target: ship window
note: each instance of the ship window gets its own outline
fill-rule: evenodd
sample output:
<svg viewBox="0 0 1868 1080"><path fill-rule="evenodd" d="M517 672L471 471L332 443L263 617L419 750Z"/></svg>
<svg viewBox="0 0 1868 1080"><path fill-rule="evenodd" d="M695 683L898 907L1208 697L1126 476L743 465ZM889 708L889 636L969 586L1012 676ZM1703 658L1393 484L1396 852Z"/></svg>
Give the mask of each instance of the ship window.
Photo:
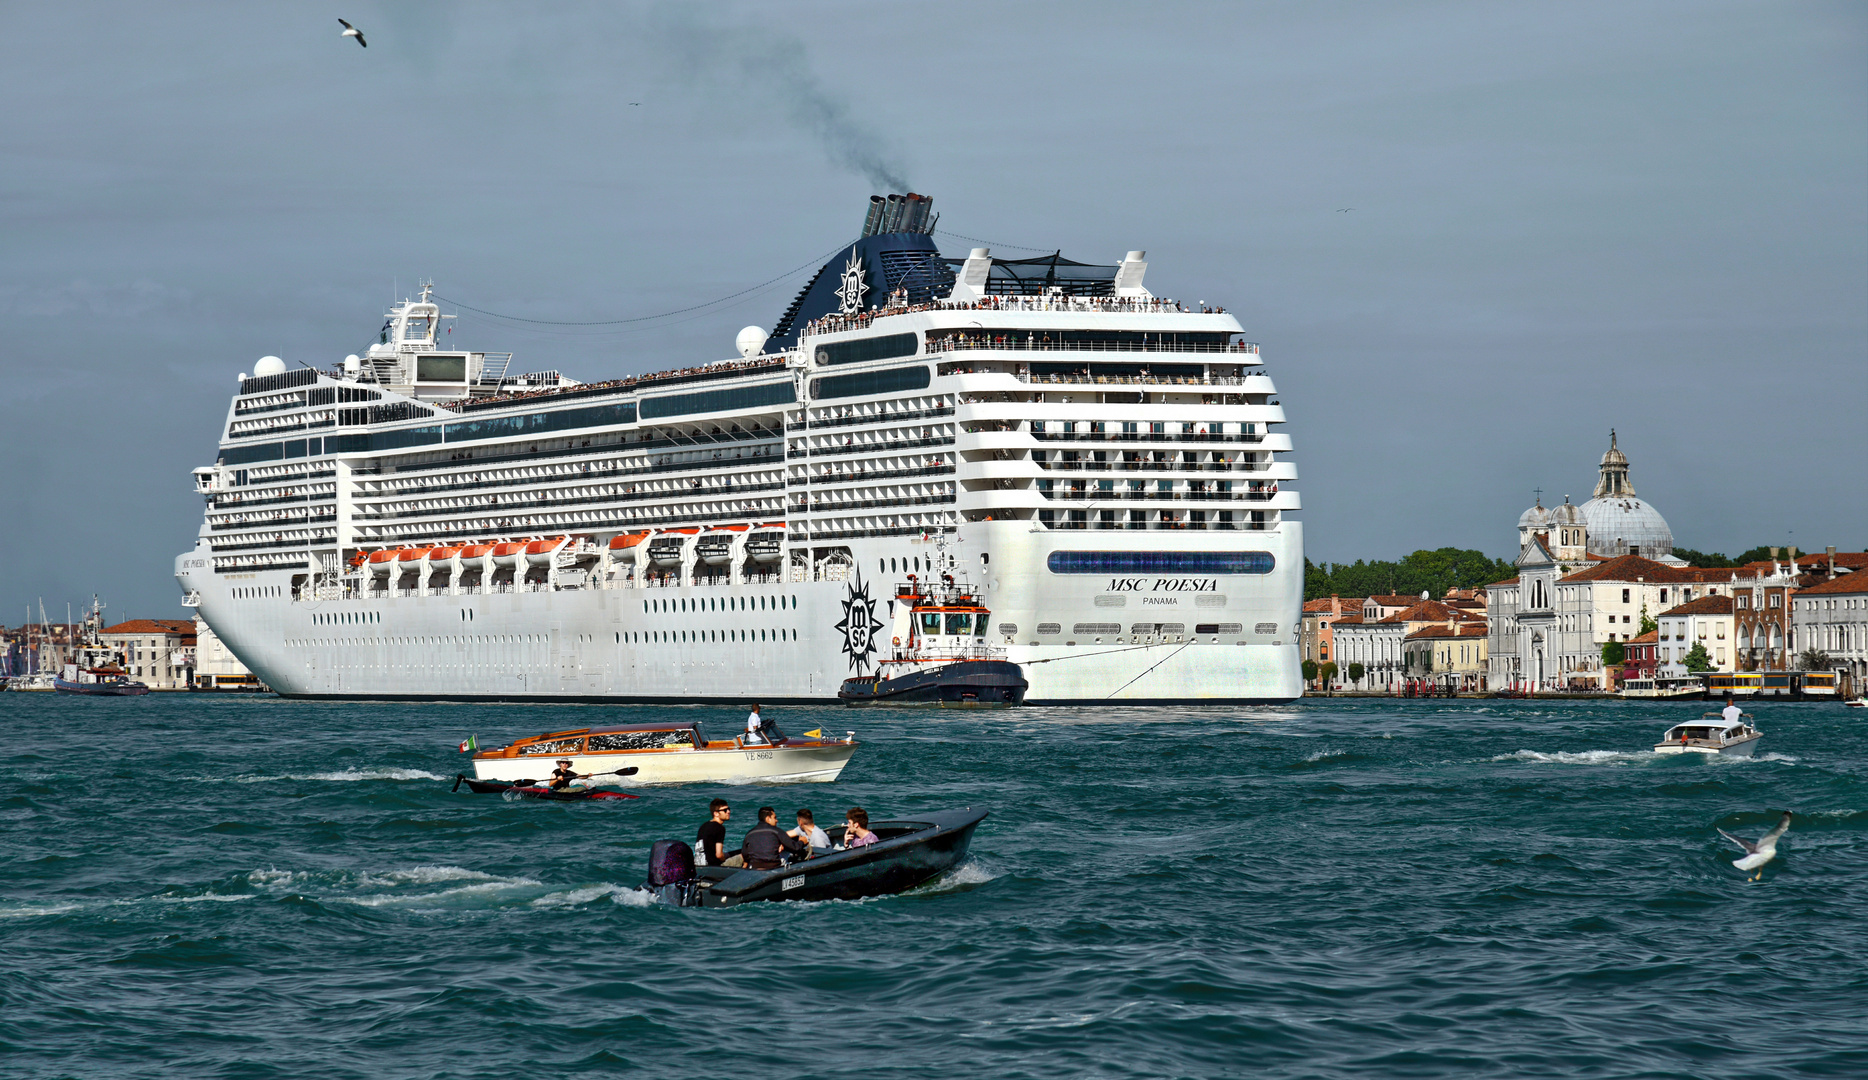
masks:
<svg viewBox="0 0 1868 1080"><path fill-rule="evenodd" d="M764 384L643 399L638 410L643 419L732 410L791 403L796 399L791 381Z"/></svg>
<svg viewBox="0 0 1868 1080"><path fill-rule="evenodd" d="M921 616L921 631L925 634L939 634L941 630L941 621L939 613L931 612L924 612Z"/></svg>
<svg viewBox="0 0 1868 1080"><path fill-rule="evenodd" d="M425 381L464 382L467 376L466 365L467 358L463 355L437 355L417 357L417 380Z"/></svg>
<svg viewBox="0 0 1868 1080"><path fill-rule="evenodd" d="M1042 623L1038 625L1036 632L1040 635L1058 635L1061 631L1061 625L1058 623Z"/></svg>
<svg viewBox="0 0 1868 1080"><path fill-rule="evenodd" d="M946 616L946 623L945 632L950 635L966 635L971 633L972 618L970 614L964 613L951 613Z"/></svg>
<svg viewBox="0 0 1868 1080"><path fill-rule="evenodd" d="M1268 552L1082 551L1056 551L1047 556L1047 566L1053 574L1179 574L1202 575L1237 574L1268 574L1275 568L1275 557Z"/></svg>
<svg viewBox="0 0 1868 1080"><path fill-rule="evenodd" d="M920 344L915 333L876 336L819 345L814 352L818 365L830 366L916 355Z"/></svg>
<svg viewBox="0 0 1868 1080"><path fill-rule="evenodd" d="M924 365L907 367L886 369L879 371L854 373L847 375L822 377L810 381L810 397L814 400L873 395L926 388L931 384L930 370Z"/></svg>

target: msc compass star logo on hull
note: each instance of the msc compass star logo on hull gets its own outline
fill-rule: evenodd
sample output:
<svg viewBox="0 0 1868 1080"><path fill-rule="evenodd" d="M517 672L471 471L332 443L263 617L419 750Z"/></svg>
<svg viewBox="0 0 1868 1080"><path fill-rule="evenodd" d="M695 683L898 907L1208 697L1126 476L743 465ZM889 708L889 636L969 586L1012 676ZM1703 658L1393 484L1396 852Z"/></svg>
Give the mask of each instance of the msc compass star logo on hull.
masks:
<svg viewBox="0 0 1868 1080"><path fill-rule="evenodd" d="M847 595L843 602L843 619L834 627L843 633L843 650L846 655L850 669L860 674L866 672L876 651L876 635L883 625L875 617L875 600L868 595L868 586L861 581L860 572L848 589Z"/></svg>
<svg viewBox="0 0 1868 1080"><path fill-rule="evenodd" d="M840 286L835 292L841 303L841 313L847 315L855 314L863 310L864 297L869 288L866 284L863 264L854 247L852 247L848 263L842 272Z"/></svg>

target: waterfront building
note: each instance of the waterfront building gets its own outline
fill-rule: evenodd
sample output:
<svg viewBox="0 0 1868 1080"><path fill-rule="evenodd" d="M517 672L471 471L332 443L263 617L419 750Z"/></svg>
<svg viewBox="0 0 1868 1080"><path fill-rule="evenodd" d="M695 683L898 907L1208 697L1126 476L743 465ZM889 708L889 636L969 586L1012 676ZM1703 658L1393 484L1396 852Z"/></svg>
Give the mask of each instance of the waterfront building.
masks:
<svg viewBox="0 0 1868 1080"><path fill-rule="evenodd" d="M1783 562L1777 561L1778 549L1771 548L1771 562L1748 564L1732 577L1735 627L1735 669L1742 671L1785 671L1794 669L1790 604L1800 585L1793 554Z"/></svg>
<svg viewBox="0 0 1868 1080"><path fill-rule="evenodd" d="M1428 679L1437 689L1463 692L1478 692L1487 689L1488 629L1485 621L1454 617L1446 623L1425 626L1407 635L1404 641L1405 665L1414 677Z"/></svg>
<svg viewBox="0 0 1868 1080"><path fill-rule="evenodd" d="M99 638L107 648L121 656L121 663L132 678L145 684L152 690L186 690L192 685L197 639L192 620L164 620L136 619L113 625L100 631Z"/></svg>
<svg viewBox="0 0 1868 1080"><path fill-rule="evenodd" d="M1810 648L1829 654L1832 668L1843 673L1848 683L1848 692L1860 694L1868 675L1868 573L1857 572L1845 573L1797 591L1792 598L1792 635L1798 655Z"/></svg>
<svg viewBox="0 0 1868 1080"><path fill-rule="evenodd" d="M1658 668L1659 636L1658 629L1652 629L1638 635L1627 643L1624 670L1631 677L1654 677Z"/></svg>
<svg viewBox="0 0 1868 1080"><path fill-rule="evenodd" d="M1363 600L1354 598L1345 600L1337 595L1329 598L1309 601L1303 605L1301 637L1302 658L1320 665L1336 659L1336 653L1333 627L1337 621L1350 616L1359 616L1364 604ZM1340 682L1344 679L1339 661L1336 681Z"/></svg>
<svg viewBox="0 0 1868 1080"><path fill-rule="evenodd" d="M1734 670L1734 599L1729 595L1706 595L1663 612L1658 619L1658 636L1659 674L1664 677L1688 675L1685 659L1695 646L1703 646L1712 671L1727 672Z"/></svg>
<svg viewBox="0 0 1868 1080"><path fill-rule="evenodd" d="M1336 621L1334 630L1340 676L1347 680L1350 666L1359 662L1363 668L1363 677L1351 683L1358 689L1394 692L1409 678L1422 676L1417 659L1411 659L1406 648L1407 637L1426 626L1437 624L1455 624L1464 621L1456 610L1440 602L1427 599L1416 599L1412 605L1380 619L1371 620L1366 616L1346 616Z"/></svg>

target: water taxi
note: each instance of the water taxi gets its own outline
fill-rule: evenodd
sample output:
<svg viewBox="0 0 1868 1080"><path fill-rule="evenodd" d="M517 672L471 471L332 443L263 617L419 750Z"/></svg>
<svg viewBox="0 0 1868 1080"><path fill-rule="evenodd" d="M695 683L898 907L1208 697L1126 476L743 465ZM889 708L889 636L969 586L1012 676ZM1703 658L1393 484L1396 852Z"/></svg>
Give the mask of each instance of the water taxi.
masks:
<svg viewBox="0 0 1868 1080"><path fill-rule="evenodd" d="M1762 734L1747 722L1752 718L1748 713L1741 714L1741 722L1729 725L1719 713L1704 713L1699 721L1675 725L1667 730L1661 742L1655 745L1654 752L1661 754L1693 753L1737 757L1751 757Z"/></svg>
<svg viewBox="0 0 1868 1080"><path fill-rule="evenodd" d="M670 721L546 733L473 754L475 780L514 783L545 779L559 759L568 759L576 772L591 774L594 783L663 784L693 783L834 782L858 746L852 731L843 739L815 737L789 738L777 732L768 743L748 742L744 735L723 739L710 739L699 721ZM634 773L624 778L615 775L616 771L633 767Z"/></svg>

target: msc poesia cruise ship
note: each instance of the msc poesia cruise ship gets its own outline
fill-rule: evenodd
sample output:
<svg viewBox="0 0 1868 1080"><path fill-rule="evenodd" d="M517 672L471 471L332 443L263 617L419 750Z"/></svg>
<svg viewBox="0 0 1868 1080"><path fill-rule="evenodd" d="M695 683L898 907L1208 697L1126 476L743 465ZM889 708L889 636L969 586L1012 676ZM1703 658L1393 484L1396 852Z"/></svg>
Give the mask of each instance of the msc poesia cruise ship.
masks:
<svg viewBox="0 0 1868 1080"><path fill-rule="evenodd" d="M185 599L252 671L285 696L390 699L830 703L844 680L874 674L902 650L894 599L949 576L969 587L982 611L944 629L960 655L1020 664L1030 703L1277 702L1299 697L1302 542L1289 441L1272 381L1234 316L1157 297L1145 289L1143 251L1106 266L1047 258L943 257L933 240L928 198L874 197L862 235L815 274L768 334L747 327L734 360L588 384L551 372L509 375L511 356L449 349L431 293L393 307L381 342L329 372L264 359L231 400L216 462L193 470L207 510L195 547L175 563Z"/></svg>

